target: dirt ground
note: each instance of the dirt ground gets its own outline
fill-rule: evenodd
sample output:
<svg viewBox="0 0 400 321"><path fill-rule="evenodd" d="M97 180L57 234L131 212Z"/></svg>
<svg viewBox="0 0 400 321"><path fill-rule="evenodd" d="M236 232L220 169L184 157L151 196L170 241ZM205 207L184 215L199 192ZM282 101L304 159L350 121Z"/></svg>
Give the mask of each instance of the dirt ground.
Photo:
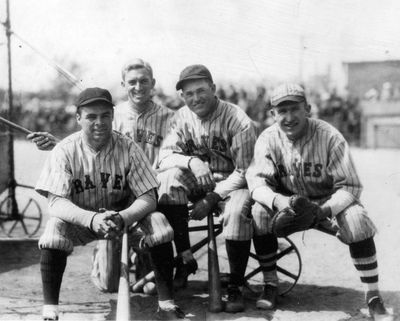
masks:
<svg viewBox="0 0 400 321"><path fill-rule="evenodd" d="M238 314L216 313L208 313L207 270L207 256L205 247L194 254L199 263L199 271L189 279L189 288L176 293L176 301L187 314L190 320L331 320L370 320L363 297L363 289L349 256L347 248L333 237L316 231L309 231L291 236L298 249L302 259L302 271L297 285L286 295L280 298L277 310L270 312L260 311L255 308L256 292L260 290L261 275L257 275L249 281L253 290L245 289L246 303L246 311ZM398 165L400 158L400 150L369 150L353 149L353 155L365 187L362 200L380 231L375 239L378 253L381 291L387 307L400 321L400 252L397 247L400 242L400 172ZM0 239L0 320L40 320L42 300L40 272L38 263L39 255L35 239L31 242L11 242ZM69 259L62 286L60 298L60 320L114 320L117 294L107 294L99 292L90 281L91 256L94 244L78 248ZM46 154L37 150L28 142L17 142L15 150L16 160L16 178L18 183L31 185L35 183ZM153 320L157 302L156 297L139 294L131 294L131 310L132 320ZM293 252L278 263L292 272L298 271L297 257ZM228 267L222 239L218 238L221 272L227 272ZM30 190L16 191L31 196L40 202L46 218L46 205L43 199ZM248 271L257 266L256 261L250 260ZM192 235L193 242L204 235ZM5 236L0 230L1 239Z"/></svg>

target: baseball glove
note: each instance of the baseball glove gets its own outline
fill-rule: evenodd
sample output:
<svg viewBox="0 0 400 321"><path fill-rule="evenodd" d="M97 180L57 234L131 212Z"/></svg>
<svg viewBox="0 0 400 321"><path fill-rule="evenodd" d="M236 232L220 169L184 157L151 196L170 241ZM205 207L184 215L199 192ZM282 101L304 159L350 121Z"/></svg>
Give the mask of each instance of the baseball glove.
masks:
<svg viewBox="0 0 400 321"><path fill-rule="evenodd" d="M276 236L281 237L285 237L296 232L303 231L312 228L318 221L319 213L321 210L319 206L313 203L305 197L297 195L292 195L289 200L289 206L278 212L273 216L272 221L272 231Z"/></svg>

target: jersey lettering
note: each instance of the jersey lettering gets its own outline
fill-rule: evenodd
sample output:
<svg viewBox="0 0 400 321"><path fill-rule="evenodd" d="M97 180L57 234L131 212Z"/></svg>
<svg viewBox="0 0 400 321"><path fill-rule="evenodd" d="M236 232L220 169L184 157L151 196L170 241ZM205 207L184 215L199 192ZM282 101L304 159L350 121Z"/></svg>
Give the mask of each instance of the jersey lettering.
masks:
<svg viewBox="0 0 400 321"><path fill-rule="evenodd" d="M78 194L84 191L84 190L81 180L77 179L75 179L74 181L73 179L73 183L72 181L75 191L75 193Z"/></svg>
<svg viewBox="0 0 400 321"><path fill-rule="evenodd" d="M100 172L101 178L102 188L107 188L107 183L109 179L110 175L111 174L101 172L101 174Z"/></svg>
<svg viewBox="0 0 400 321"><path fill-rule="evenodd" d="M137 129L137 142L141 142L144 141L149 144L156 146L154 147L158 147L160 146L163 139L163 137L154 132L147 129L146 130L142 129Z"/></svg>
<svg viewBox="0 0 400 321"><path fill-rule="evenodd" d="M113 188L114 189L119 189L119 190L121 189L121 185L122 175L117 175L116 173L115 178L115 182Z"/></svg>
<svg viewBox="0 0 400 321"><path fill-rule="evenodd" d="M91 180L89 175L85 175L85 189L91 189L95 188L95 186Z"/></svg>

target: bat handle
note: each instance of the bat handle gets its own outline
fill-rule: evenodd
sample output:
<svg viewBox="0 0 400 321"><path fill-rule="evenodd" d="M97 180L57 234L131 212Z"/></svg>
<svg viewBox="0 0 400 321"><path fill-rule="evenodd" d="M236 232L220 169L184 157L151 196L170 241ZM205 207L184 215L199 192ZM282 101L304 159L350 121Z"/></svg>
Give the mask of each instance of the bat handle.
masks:
<svg viewBox="0 0 400 321"><path fill-rule="evenodd" d="M219 265L218 260L217 247L214 229L214 225L213 212L209 213L207 218L208 230L208 271L209 293L209 312L220 312L223 310L223 306L221 288Z"/></svg>

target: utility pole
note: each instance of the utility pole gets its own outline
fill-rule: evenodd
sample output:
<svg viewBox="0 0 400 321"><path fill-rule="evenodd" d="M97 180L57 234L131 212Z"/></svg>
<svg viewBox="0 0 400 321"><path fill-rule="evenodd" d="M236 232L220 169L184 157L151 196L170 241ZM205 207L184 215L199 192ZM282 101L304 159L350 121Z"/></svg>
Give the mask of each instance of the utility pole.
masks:
<svg viewBox="0 0 400 321"><path fill-rule="evenodd" d="M6 0L6 14L7 14L5 23L4 23L7 40L8 71L8 98L9 104L7 116L10 121L14 121L13 116L13 101L12 78L12 72L11 49L11 38L12 30L11 32L10 11L10 5L9 0ZM17 203L15 197L15 193L16 183L15 178L14 155L14 136L12 130L8 128L8 145L9 167L9 182L8 186L9 192L9 196L11 200L11 211L12 215L18 215L18 208Z"/></svg>

